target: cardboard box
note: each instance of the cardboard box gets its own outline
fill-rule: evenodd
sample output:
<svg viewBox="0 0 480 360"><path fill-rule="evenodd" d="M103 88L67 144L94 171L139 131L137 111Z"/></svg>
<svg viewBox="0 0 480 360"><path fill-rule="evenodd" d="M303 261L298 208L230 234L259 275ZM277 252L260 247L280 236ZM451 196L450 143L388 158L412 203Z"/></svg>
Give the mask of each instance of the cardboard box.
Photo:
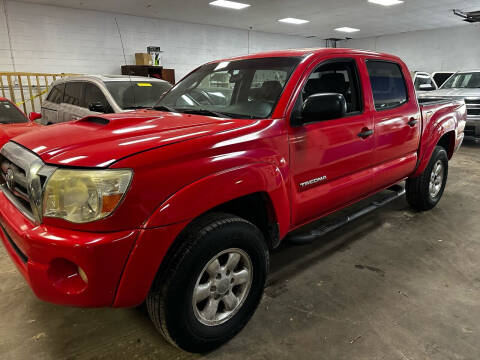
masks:
<svg viewBox="0 0 480 360"><path fill-rule="evenodd" d="M137 65L152 65L152 58L150 54L146 53L135 53L136 66Z"/></svg>

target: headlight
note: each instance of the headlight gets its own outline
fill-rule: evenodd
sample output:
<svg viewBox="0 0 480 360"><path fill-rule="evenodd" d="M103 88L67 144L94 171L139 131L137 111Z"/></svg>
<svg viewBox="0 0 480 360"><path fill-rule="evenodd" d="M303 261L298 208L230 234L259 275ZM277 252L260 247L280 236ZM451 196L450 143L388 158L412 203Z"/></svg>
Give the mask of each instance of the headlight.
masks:
<svg viewBox="0 0 480 360"><path fill-rule="evenodd" d="M114 169L110 170L75 170L57 169L47 182L44 194L43 207L43 216L48 217L61 218L74 223L85 223L101 219L111 214L120 203L128 188L132 177L132 171L123 169L119 170Z"/></svg>

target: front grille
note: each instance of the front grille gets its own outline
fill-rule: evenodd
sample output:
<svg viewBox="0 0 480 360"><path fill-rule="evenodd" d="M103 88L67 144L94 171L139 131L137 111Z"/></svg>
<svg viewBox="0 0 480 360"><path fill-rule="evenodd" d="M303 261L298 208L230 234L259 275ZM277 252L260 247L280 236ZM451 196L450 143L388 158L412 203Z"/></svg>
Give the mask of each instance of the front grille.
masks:
<svg viewBox="0 0 480 360"><path fill-rule="evenodd" d="M465 99L465 103L468 104L476 104L480 105L480 99L467 99L469 98Z"/></svg>
<svg viewBox="0 0 480 360"><path fill-rule="evenodd" d="M480 109L471 109L467 108L467 115L472 115L476 116L480 115Z"/></svg>
<svg viewBox="0 0 480 360"><path fill-rule="evenodd" d="M466 126L464 131L465 135L473 135L471 136L475 135L475 126Z"/></svg>
<svg viewBox="0 0 480 360"><path fill-rule="evenodd" d="M11 161L1 153L0 158L1 176L0 180L3 192L11 199L15 199L17 204L21 205L22 210L31 218L33 218L33 213L28 192L28 187L26 174L26 170ZM6 178L11 177L11 180Z"/></svg>
<svg viewBox="0 0 480 360"><path fill-rule="evenodd" d="M0 156L0 189L11 202L28 218L35 223L40 223L42 219L42 208L43 186L55 168L45 165L41 159L35 154L13 142L9 142L1 149Z"/></svg>

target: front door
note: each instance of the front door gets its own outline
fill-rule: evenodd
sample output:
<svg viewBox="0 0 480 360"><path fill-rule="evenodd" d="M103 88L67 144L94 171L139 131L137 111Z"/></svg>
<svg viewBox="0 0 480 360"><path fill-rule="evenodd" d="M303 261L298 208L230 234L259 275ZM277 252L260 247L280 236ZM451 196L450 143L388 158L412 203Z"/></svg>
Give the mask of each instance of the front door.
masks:
<svg viewBox="0 0 480 360"><path fill-rule="evenodd" d="M339 93L345 96L347 104L347 114L343 118L328 120L319 120L298 126L290 125L289 135L290 157L293 176L292 181L292 222L295 227L333 211L366 195L372 191L374 138L373 133L373 115L367 98L361 84L368 80L364 71L359 71L359 59L341 58L328 60L321 63L310 73L306 75L303 89L296 102L290 121L298 114L304 101L308 96L319 93Z"/></svg>

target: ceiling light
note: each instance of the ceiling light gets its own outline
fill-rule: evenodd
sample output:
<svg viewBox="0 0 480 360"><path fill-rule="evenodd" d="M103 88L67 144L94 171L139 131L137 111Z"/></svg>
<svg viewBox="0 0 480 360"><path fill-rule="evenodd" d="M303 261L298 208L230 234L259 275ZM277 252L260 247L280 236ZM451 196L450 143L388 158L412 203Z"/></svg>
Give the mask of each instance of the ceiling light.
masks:
<svg viewBox="0 0 480 360"><path fill-rule="evenodd" d="M404 1L402 0L368 0L368 2L379 5L385 6L389 6L396 5L404 3Z"/></svg>
<svg viewBox="0 0 480 360"><path fill-rule="evenodd" d="M336 28L335 31L343 32L348 33L352 33L360 31L360 29L353 28L349 27L339 27L341 28Z"/></svg>
<svg viewBox="0 0 480 360"><path fill-rule="evenodd" d="M281 22L293 24L302 24L310 22L308 21L310 20L306 20L295 18L283 18L285 19L280 19L277 21Z"/></svg>
<svg viewBox="0 0 480 360"><path fill-rule="evenodd" d="M209 3L210 5L228 8L237 10L246 8L250 6L250 4L241 3L232 1L222 0L217 0Z"/></svg>

